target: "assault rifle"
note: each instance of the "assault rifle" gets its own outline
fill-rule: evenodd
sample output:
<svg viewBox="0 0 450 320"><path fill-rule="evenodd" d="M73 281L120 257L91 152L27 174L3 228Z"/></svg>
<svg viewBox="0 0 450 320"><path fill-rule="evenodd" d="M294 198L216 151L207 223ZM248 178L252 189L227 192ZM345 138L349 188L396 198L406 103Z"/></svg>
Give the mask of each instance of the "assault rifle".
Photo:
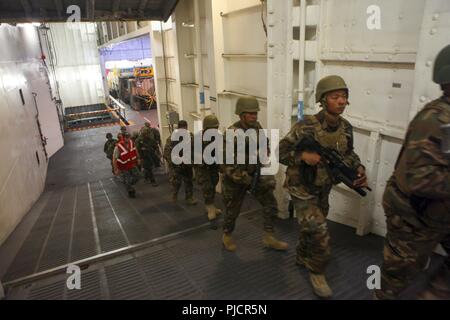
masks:
<svg viewBox="0 0 450 320"><path fill-rule="evenodd" d="M303 139L297 143L295 147L296 151L296 154L300 153L304 151L311 152L315 152L319 154L321 158L325 160L330 170L332 175L338 182L342 182L348 187L352 189L362 196L366 196L367 194L362 187L354 187L353 182L359 178L357 170L350 167L345 163L343 158L339 152L332 148L324 147L312 137L307 136ZM372 191L370 187L365 187L367 190Z"/></svg>
<svg viewBox="0 0 450 320"><path fill-rule="evenodd" d="M258 185L261 174L261 163L260 165L258 162L256 171L254 174L252 178L252 180L249 191L250 191L250 193L254 195L256 191L257 185Z"/></svg>

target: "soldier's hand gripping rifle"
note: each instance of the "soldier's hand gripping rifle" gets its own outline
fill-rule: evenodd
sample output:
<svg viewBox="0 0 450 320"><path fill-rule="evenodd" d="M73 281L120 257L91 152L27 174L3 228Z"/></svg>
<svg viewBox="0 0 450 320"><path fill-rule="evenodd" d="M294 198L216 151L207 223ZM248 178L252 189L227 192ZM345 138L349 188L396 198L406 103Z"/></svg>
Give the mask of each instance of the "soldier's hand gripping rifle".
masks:
<svg viewBox="0 0 450 320"><path fill-rule="evenodd" d="M259 182L261 174L261 164L259 163L258 162L256 170L252 178L252 181L250 187L249 192L254 195L256 192L257 186Z"/></svg>
<svg viewBox="0 0 450 320"><path fill-rule="evenodd" d="M328 147L324 147L313 138L308 136L303 139L295 146L296 150L296 154L300 153L304 151L311 152L315 152L319 154L326 162L331 171L331 173L336 180L343 183L348 187L352 189L362 196L366 196L367 194L365 190L361 187L354 187L353 182L359 178L357 170L350 167L345 163L342 156L334 149ZM370 187L365 187L367 190L372 191Z"/></svg>

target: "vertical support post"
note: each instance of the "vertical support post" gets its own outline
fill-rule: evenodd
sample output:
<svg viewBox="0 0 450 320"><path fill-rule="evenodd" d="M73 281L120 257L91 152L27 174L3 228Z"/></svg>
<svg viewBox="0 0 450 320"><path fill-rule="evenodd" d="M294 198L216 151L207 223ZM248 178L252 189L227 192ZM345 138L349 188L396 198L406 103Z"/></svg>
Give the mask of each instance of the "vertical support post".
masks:
<svg viewBox="0 0 450 320"><path fill-rule="evenodd" d="M368 148L366 163L366 173L373 192L369 192L365 198L361 200L357 229L356 233L361 236L365 235L369 233L372 221L372 216L375 209L375 198L377 191L377 180L379 165L379 161L381 149L381 138L379 132L371 132L369 140L370 142Z"/></svg>
<svg viewBox="0 0 450 320"><path fill-rule="evenodd" d="M119 22L115 22L116 27L117 37L120 37L121 36L120 31Z"/></svg>
<svg viewBox="0 0 450 320"><path fill-rule="evenodd" d="M2 284L0 281L0 300L5 298L5 292Z"/></svg>
<svg viewBox="0 0 450 320"><path fill-rule="evenodd" d="M111 20L109 23L108 21L109 27L110 28L108 28L111 32L110 36L108 32L108 36L109 40L111 40L115 38L114 35L113 26Z"/></svg>
<svg viewBox="0 0 450 320"><path fill-rule="evenodd" d="M103 38L104 42L102 43L107 43L109 40L108 28L107 27L106 22L101 22L103 34L104 40Z"/></svg>
<svg viewBox="0 0 450 320"><path fill-rule="evenodd" d="M267 66L267 99L268 129L280 129L279 135L281 139L291 129L292 110L293 96L292 98L293 86L293 50L292 52L293 39L292 16L293 4L293 0L267 0L267 22L268 26L267 51L268 55ZM277 185L274 194L277 200L280 218L288 218L288 212L289 198L283 187L283 183L285 178L285 166L281 165L278 174L276 175Z"/></svg>
<svg viewBox="0 0 450 320"><path fill-rule="evenodd" d="M208 61L209 77L209 99L208 103L212 113L218 114L217 92L216 77L215 57L214 52L215 48L214 43L214 30L212 1L205 1L205 11L206 15L205 19L205 33L206 35L204 40L207 46Z"/></svg>
<svg viewBox="0 0 450 320"><path fill-rule="evenodd" d="M302 120L304 113L304 87L305 89L304 81L305 59L305 53L306 21L306 0L300 0L299 14L300 16L300 28L299 51L299 83L297 105L298 109L297 112L297 116L298 120Z"/></svg>
<svg viewBox="0 0 450 320"><path fill-rule="evenodd" d="M196 58L196 62L195 67L197 75L198 87L198 94L197 113L204 115L205 103L205 97L204 86L202 56L201 36L200 15L199 0L194 0L194 24L195 36Z"/></svg>

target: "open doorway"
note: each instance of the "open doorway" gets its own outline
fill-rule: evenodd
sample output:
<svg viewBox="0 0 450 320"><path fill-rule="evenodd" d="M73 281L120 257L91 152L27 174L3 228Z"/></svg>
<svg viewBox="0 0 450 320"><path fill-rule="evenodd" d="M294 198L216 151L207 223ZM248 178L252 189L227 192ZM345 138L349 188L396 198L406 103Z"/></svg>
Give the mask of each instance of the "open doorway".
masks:
<svg viewBox="0 0 450 320"><path fill-rule="evenodd" d="M141 125L148 122L153 127L158 128L159 126L155 85L153 60L150 37L148 33L145 34L127 39L113 43L107 43L99 48L100 61L106 94L112 102L117 101L129 111L126 119L130 120L132 125Z"/></svg>

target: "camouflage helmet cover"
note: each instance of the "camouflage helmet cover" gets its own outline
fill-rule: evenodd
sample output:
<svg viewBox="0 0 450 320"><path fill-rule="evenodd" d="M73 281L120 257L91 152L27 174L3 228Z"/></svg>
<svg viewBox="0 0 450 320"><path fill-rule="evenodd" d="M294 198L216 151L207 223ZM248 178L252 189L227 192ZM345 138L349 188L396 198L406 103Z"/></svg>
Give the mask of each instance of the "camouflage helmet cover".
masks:
<svg viewBox="0 0 450 320"><path fill-rule="evenodd" d="M203 129L208 129L213 128L217 129L219 126L219 122L216 116L214 115L207 115L203 120Z"/></svg>
<svg viewBox="0 0 450 320"><path fill-rule="evenodd" d="M145 126L143 128L142 126L140 133L145 136L149 135L151 133L151 129L149 127Z"/></svg>
<svg viewBox="0 0 450 320"><path fill-rule="evenodd" d="M447 46L441 50L436 58L434 65L433 76L433 81L438 84L446 84L450 83L450 45Z"/></svg>
<svg viewBox="0 0 450 320"><path fill-rule="evenodd" d="M320 101L326 93L337 90L347 90L347 95L348 93L348 88L343 78L339 76L335 75L331 75L321 79L317 84L315 97L316 99L316 103L320 102Z"/></svg>
<svg viewBox="0 0 450 320"><path fill-rule="evenodd" d="M258 112L260 111L259 104L256 98L252 97L242 97L240 98L239 98L236 104L235 115L240 115L245 112Z"/></svg>

